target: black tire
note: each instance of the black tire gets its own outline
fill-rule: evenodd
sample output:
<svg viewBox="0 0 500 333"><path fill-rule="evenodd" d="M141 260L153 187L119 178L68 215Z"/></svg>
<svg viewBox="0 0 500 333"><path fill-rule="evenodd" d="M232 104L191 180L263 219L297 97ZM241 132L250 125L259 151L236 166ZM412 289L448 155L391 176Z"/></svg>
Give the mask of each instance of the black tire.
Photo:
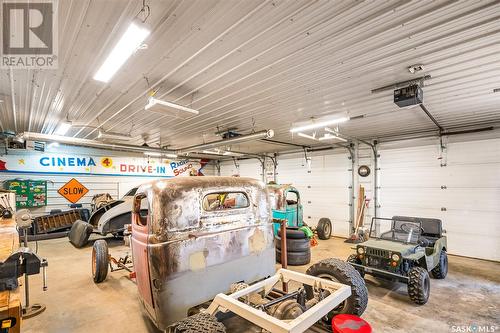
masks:
<svg viewBox="0 0 500 333"><path fill-rule="evenodd" d="M302 231L297 229L287 228L287 230L286 235L287 239L303 239L308 238L306 234ZM278 230L278 236L281 237L281 230Z"/></svg>
<svg viewBox="0 0 500 333"><path fill-rule="evenodd" d="M226 333L226 328L222 323L218 322L216 317L206 313L198 313L178 322L175 327L174 333Z"/></svg>
<svg viewBox="0 0 500 333"><path fill-rule="evenodd" d="M427 270L421 267L416 266L411 269L409 273L408 289L408 294L411 300L415 303L421 305L427 303L430 293L430 278Z"/></svg>
<svg viewBox="0 0 500 333"><path fill-rule="evenodd" d="M300 239L295 239L291 238L293 239L288 239L286 240L287 244L287 252L301 252L306 251L310 249L310 242L308 238ZM276 248L281 250L281 237L277 236L275 239Z"/></svg>
<svg viewBox="0 0 500 333"><path fill-rule="evenodd" d="M330 323L333 317L338 314L352 314L357 316L361 316L367 307L368 301L368 291L364 280L356 270L350 264L339 259L332 258L321 261L311 266L306 272L306 274L336 281L351 286L351 296L330 312L327 317ZM312 286L304 285L308 300L314 298L314 292Z"/></svg>
<svg viewBox="0 0 500 333"><path fill-rule="evenodd" d="M443 249L440 254L439 261L438 265L431 271L432 277L436 278L437 279L443 279L447 276L448 270L448 263L447 252Z"/></svg>
<svg viewBox="0 0 500 333"><path fill-rule="evenodd" d="M316 230L318 235L318 238L322 240L326 240L330 238L331 237L332 229L332 225L330 219L326 218L321 218L318 223Z"/></svg>
<svg viewBox="0 0 500 333"><path fill-rule="evenodd" d="M350 263L361 264L361 261L356 254L352 254L347 258L346 262ZM353 266L363 279L365 274L361 269L356 268L358 267Z"/></svg>
<svg viewBox="0 0 500 333"><path fill-rule="evenodd" d="M108 272L109 260L108 248L107 244L105 240L98 240L94 242L92 253L92 271L93 279L95 283L99 283L103 282L106 278Z"/></svg>
<svg viewBox="0 0 500 333"><path fill-rule="evenodd" d="M308 251L298 252L287 252L287 264L291 266L300 266L309 264L311 260L311 254L310 250L306 250ZM277 263L281 263L281 251L280 249L276 249L276 261Z"/></svg>

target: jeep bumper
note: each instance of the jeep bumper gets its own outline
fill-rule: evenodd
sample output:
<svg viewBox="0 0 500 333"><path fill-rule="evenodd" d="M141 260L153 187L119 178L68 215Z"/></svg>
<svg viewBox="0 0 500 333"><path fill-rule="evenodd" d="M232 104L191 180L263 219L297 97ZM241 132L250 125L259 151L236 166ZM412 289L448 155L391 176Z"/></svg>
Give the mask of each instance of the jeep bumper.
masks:
<svg viewBox="0 0 500 333"><path fill-rule="evenodd" d="M376 276L380 276L392 279L396 279L401 282L406 283L408 283L408 277L398 274L386 271L381 269L370 267L365 266L360 264L353 263L349 263L357 269L365 273L366 274L370 274Z"/></svg>

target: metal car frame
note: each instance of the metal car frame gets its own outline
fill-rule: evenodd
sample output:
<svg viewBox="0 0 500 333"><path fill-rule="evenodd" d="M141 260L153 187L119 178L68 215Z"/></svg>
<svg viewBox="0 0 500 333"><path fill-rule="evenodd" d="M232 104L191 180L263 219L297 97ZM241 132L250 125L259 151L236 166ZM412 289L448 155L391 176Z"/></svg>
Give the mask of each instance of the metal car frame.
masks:
<svg viewBox="0 0 500 333"><path fill-rule="evenodd" d="M260 327L273 333L299 333L303 332L312 326L351 295L351 287L343 284L305 274L284 269L279 269L275 275L229 295L222 294L218 294L207 309L208 314L214 315L218 312L226 312L230 311ZM298 317L292 320L280 320L256 308L242 302L238 300L253 293L263 292L266 296L278 282L286 283L294 281L311 286L315 289L329 290L330 294Z"/></svg>

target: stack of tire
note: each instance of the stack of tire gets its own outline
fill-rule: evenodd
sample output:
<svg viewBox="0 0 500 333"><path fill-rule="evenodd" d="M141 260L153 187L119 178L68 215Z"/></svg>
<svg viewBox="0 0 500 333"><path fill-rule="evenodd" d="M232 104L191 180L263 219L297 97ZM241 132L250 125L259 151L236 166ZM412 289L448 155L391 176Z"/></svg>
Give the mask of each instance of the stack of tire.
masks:
<svg viewBox="0 0 500 333"><path fill-rule="evenodd" d="M304 232L296 228L287 228L286 234L287 248L287 264L291 266L299 266L309 264L311 260L311 256L310 241ZM276 251L276 261L281 264L281 230L278 231L278 236L275 237Z"/></svg>

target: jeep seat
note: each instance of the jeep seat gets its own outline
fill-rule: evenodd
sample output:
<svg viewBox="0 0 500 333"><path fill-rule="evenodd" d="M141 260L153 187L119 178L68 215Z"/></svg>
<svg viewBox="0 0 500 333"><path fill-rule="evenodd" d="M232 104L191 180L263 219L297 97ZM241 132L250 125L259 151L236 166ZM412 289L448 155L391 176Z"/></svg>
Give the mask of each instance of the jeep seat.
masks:
<svg viewBox="0 0 500 333"><path fill-rule="evenodd" d="M424 238L429 241L429 247L433 247L437 239L442 238L442 222L440 219L428 218L417 217L399 216L393 216L392 219L397 221L420 222L423 229L423 233L419 237Z"/></svg>

